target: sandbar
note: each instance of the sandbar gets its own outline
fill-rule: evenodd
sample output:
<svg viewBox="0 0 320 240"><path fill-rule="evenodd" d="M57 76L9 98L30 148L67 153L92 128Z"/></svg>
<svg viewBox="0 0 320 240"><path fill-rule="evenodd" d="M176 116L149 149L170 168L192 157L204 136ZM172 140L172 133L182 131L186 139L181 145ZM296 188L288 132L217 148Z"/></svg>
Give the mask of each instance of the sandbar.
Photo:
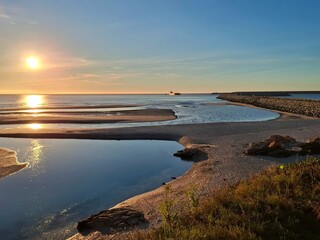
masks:
<svg viewBox="0 0 320 240"><path fill-rule="evenodd" d="M147 122L164 121L173 120L177 118L173 110L169 109L143 109L141 110L132 110L109 112L108 111L104 112L73 112L55 113L57 114L51 113L49 114L45 113L27 114L23 113L19 114L0 114L0 124L18 124L41 123L89 123L117 123L121 122L125 123L134 122Z"/></svg>
<svg viewBox="0 0 320 240"><path fill-rule="evenodd" d="M106 108L126 108L143 106L144 105L132 104L111 104L107 105L83 105L67 106L63 105L49 106L40 106L36 108L24 107L3 108L0 108L0 112L5 111L11 111L30 110L41 110L60 109L87 109Z"/></svg>
<svg viewBox="0 0 320 240"><path fill-rule="evenodd" d="M16 172L21 170L27 166L28 166L28 163L19 163L17 157L16 152L12 150L4 148L0 148L0 178L10 175Z"/></svg>

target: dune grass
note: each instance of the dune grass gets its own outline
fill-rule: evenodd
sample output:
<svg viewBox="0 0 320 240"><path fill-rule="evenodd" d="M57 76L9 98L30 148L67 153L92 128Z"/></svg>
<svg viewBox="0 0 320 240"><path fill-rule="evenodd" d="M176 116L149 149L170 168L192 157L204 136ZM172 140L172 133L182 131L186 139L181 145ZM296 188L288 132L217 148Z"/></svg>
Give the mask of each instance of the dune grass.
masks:
<svg viewBox="0 0 320 240"><path fill-rule="evenodd" d="M162 217L162 224L160 228L137 232L132 235L132 239L158 239L187 240L208 239L235 240L264 239L268 240L279 239L294 239L313 240L320 239L320 160L315 158L309 158L305 161L271 168L254 177L227 188L212 192L212 196L197 200L194 193L187 194L190 200L189 207L179 212L174 212L173 207L175 203L166 193L160 209ZM166 192L170 191L167 186Z"/></svg>

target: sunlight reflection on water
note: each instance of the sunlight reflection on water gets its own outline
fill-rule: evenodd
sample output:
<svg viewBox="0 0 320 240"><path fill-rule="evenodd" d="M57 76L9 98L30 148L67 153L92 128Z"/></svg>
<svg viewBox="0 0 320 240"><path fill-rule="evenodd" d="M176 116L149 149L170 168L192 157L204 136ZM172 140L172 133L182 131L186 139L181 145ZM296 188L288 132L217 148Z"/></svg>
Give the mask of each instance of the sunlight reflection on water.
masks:
<svg viewBox="0 0 320 240"><path fill-rule="evenodd" d="M44 145L41 144L38 139L33 139L30 144L30 146L27 152L27 156L26 158L29 163L29 167L31 170L32 177L33 176L37 176L45 172L45 162L44 164L45 159L43 155L43 151Z"/></svg>
<svg viewBox="0 0 320 240"><path fill-rule="evenodd" d="M41 124L37 123L34 123L26 125L29 126L27 127L35 130L40 129L44 126Z"/></svg>

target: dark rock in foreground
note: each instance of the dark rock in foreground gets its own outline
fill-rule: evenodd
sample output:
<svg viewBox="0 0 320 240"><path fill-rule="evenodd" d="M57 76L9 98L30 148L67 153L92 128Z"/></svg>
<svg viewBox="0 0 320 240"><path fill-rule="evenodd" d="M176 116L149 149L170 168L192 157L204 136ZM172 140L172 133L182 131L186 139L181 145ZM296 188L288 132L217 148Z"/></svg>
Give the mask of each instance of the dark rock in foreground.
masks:
<svg viewBox="0 0 320 240"><path fill-rule="evenodd" d="M132 230L138 228L144 228L148 227L149 223L144 217L143 213L137 211L132 209L126 208L117 208L108 210L99 213L79 222L77 226L78 231L83 234L87 234L94 231L98 231L104 234L110 234Z"/></svg>
<svg viewBox="0 0 320 240"><path fill-rule="evenodd" d="M181 150L173 154L174 156L179 157L183 160L190 161L199 161L207 159L207 154L203 151L198 148L186 148L183 150Z"/></svg>
<svg viewBox="0 0 320 240"><path fill-rule="evenodd" d="M320 138L315 139L307 142L298 142L293 138L289 136L274 135L264 141L255 143L250 143L248 148L245 152L246 155L261 155L275 157L288 157L292 155L307 155L320 154Z"/></svg>

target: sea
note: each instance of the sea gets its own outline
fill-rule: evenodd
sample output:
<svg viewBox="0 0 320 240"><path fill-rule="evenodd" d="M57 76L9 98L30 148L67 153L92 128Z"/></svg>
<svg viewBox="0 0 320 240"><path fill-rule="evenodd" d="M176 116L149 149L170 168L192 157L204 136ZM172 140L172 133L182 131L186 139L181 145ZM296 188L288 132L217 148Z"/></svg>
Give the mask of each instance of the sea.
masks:
<svg viewBox="0 0 320 240"><path fill-rule="evenodd" d="M218 95L206 94L188 94L175 96L163 95L31 95L31 98L37 102L29 103L30 95L0 95L0 108L22 108L29 107L33 104L35 108L54 107L59 111L59 107L71 106L87 106L91 108L86 111L101 110L106 111L129 110L128 108L119 108L115 109L111 108L98 109L102 105L119 105L133 104L141 106L129 109L171 109L177 114L177 119L168 121L135 123L119 123L81 124L41 124L41 128L110 128L127 127L146 126L163 125L186 124L202 123L221 122L235 122L264 121L279 118L279 114L267 110L231 105L224 101L217 98ZM13 125L0 125L0 128L25 128L31 125L21 124ZM91 106L97 106L96 110ZM67 111L73 112L72 108Z"/></svg>

